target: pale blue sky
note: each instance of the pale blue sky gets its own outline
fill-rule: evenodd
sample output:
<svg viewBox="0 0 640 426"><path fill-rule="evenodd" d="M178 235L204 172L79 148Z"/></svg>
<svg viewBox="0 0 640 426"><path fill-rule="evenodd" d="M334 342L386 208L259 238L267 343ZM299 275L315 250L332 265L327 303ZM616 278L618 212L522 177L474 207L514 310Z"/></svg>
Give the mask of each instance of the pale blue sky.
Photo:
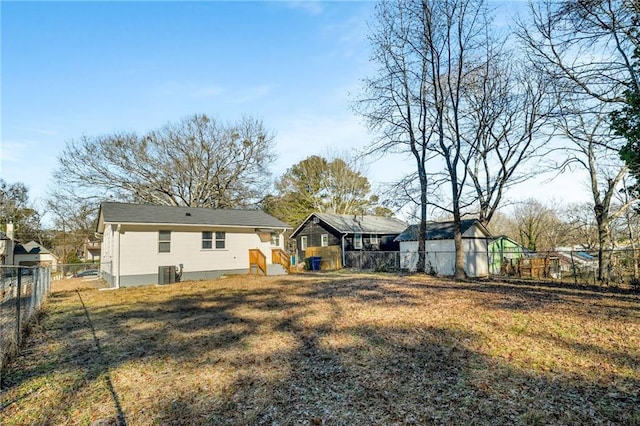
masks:
<svg viewBox="0 0 640 426"><path fill-rule="evenodd" d="M24 181L36 201L45 195L51 172L66 141L86 135L99 135L122 131L145 132L196 113L203 113L224 121L234 121L244 114L261 118L267 127L275 131L278 157L271 171L278 176L295 163L310 155L361 148L370 142L371 136L350 109L350 94L358 91L359 81L372 73L366 36L367 28L375 3L367 1L337 2L214 2L13 2L1 1L2 32L0 176L9 182ZM403 165L378 163L370 166L368 175L375 184L402 174ZM523 2L503 2L500 6L510 13ZM501 22L508 13L497 16Z"/></svg>

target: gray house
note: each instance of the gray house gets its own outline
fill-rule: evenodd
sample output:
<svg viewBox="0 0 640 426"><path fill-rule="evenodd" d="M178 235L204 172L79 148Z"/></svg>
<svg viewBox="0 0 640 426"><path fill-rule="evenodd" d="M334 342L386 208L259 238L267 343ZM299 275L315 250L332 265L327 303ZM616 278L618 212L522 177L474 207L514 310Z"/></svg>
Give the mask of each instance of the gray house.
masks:
<svg viewBox="0 0 640 426"><path fill-rule="evenodd" d="M284 233L290 226L259 210L232 210L133 204L110 202L103 202L100 208L96 231L103 236L100 255L102 276L113 287L120 287L158 283L163 284L180 280L194 280L215 278L225 274L254 272L268 274L287 273L289 258L284 251Z"/></svg>
<svg viewBox="0 0 640 426"><path fill-rule="evenodd" d="M399 251L399 244L393 240L407 227L406 223L396 218L367 215L348 215L324 213L312 213L294 230L290 238L296 240L297 256L301 259L310 256L319 255L328 259L326 269L338 269L343 266L350 267L348 253L359 251L376 251L395 252Z"/></svg>

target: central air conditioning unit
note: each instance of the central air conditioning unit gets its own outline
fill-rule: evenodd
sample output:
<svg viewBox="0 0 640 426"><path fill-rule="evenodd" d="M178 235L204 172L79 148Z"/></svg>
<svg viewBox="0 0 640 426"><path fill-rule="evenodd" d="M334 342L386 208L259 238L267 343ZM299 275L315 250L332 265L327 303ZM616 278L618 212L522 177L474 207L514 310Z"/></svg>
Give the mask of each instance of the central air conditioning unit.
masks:
<svg viewBox="0 0 640 426"><path fill-rule="evenodd" d="M158 272L158 284L168 284L176 282L176 266L160 266Z"/></svg>

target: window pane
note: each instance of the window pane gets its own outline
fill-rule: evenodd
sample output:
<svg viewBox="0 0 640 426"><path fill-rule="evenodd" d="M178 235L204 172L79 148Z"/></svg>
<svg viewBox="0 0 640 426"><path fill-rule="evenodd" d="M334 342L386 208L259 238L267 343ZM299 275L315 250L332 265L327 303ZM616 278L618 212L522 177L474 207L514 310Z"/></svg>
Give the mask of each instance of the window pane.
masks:
<svg viewBox="0 0 640 426"><path fill-rule="evenodd" d="M224 249L225 247L225 240L226 236L225 232L216 232L215 235L216 239L215 244L215 248L218 249Z"/></svg>
<svg viewBox="0 0 640 426"><path fill-rule="evenodd" d="M202 249L211 249L212 247L212 240L203 240L202 243Z"/></svg>
<svg viewBox="0 0 640 426"><path fill-rule="evenodd" d="M205 240L212 240L212 232L210 231L203 231L202 234L202 239Z"/></svg>
<svg viewBox="0 0 640 426"><path fill-rule="evenodd" d="M162 253L169 253L170 251L170 242L159 242L159 252Z"/></svg>
<svg viewBox="0 0 640 426"><path fill-rule="evenodd" d="M159 241L170 241L171 239L171 231L167 231L161 230L159 232Z"/></svg>
<svg viewBox="0 0 640 426"><path fill-rule="evenodd" d="M300 241L301 243L301 250L306 250L307 246L307 238L306 236L302 236Z"/></svg>
<svg viewBox="0 0 640 426"><path fill-rule="evenodd" d="M362 248L362 235L358 233L357 232L354 236L354 248L358 249Z"/></svg>
<svg viewBox="0 0 640 426"><path fill-rule="evenodd" d="M328 234L322 234L321 237L321 246L326 247L328 246Z"/></svg>

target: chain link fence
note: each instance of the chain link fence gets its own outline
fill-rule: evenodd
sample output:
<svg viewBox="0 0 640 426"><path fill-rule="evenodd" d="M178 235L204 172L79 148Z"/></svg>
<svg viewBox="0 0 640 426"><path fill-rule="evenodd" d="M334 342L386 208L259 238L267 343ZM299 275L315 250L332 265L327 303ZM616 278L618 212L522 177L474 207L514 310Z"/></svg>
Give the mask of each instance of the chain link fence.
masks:
<svg viewBox="0 0 640 426"><path fill-rule="evenodd" d="M36 316L51 288L51 269L48 267L0 266L0 375L8 358L17 352L22 338L31 320Z"/></svg>
<svg viewBox="0 0 640 426"><path fill-rule="evenodd" d="M525 249L511 249L498 251L465 252L465 267L469 276L484 277L513 278L572 283L576 284L626 286L640 290L640 250L624 249L604 250L600 257L597 250L558 250L542 252L532 252ZM346 251L344 256L346 268L378 272L415 272L419 254L415 251ZM455 267L455 251L427 251L425 255L427 273L444 276L452 275ZM599 265L602 258L602 269Z"/></svg>

